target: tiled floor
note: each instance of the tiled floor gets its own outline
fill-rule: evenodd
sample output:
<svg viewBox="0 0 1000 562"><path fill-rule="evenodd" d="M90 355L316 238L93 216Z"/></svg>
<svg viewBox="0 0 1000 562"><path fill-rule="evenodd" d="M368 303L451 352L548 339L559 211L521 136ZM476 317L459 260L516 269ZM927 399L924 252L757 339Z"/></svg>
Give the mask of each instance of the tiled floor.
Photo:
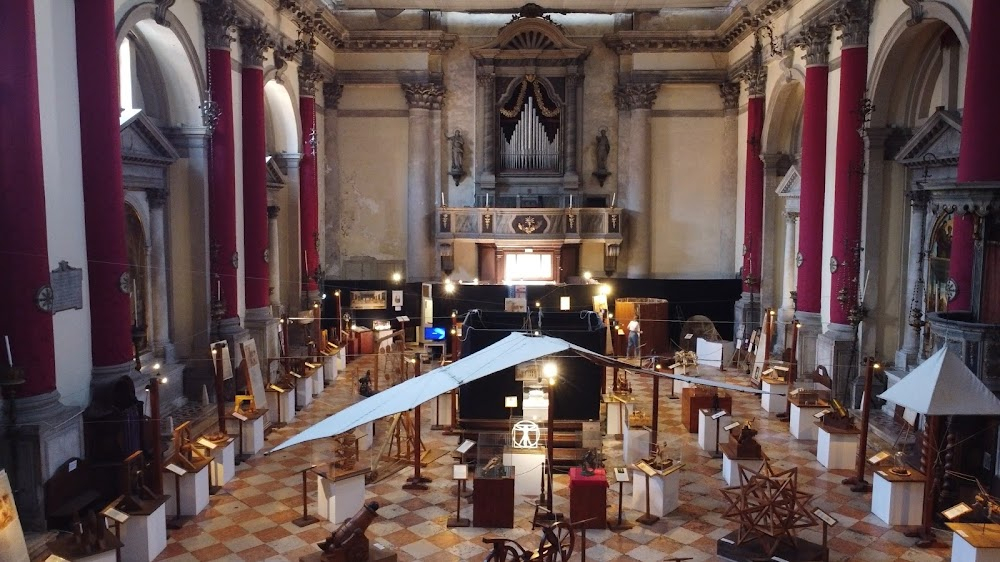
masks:
<svg viewBox="0 0 1000 562"><path fill-rule="evenodd" d="M167 562L222 560L243 561L297 559L318 550L315 545L337 527L325 521L300 529L291 522L301 515L301 469L328 462L332 454L329 442L315 441L267 456L258 456L237 467L237 477L212 498L209 507L181 530L172 532L166 549L157 560ZM660 399L660 432L685 463L681 476L680 507L650 527L639 525L620 533L604 530L587 531L587 560L656 562L669 556L690 557L696 561L723 560L715 555L717 539L736 529L736 524L723 518L721 463L698 448L696 434L687 434L680 422L680 401ZM815 459L815 442L793 440L785 425L761 410L756 396L738 395L733 404L737 419L756 417L760 443L779 468L799 467L800 490L814 494L813 504L833 515L840 523L830 529L831 562L852 560L934 562L950 558L950 536L938 531L942 546L926 550L913 547L913 539L904 538L901 528L887 527L870 513L870 494L855 494L839 483L849 472L825 470ZM530 530L531 507L526 496L517 500L514 529L446 528L446 519L454 513L455 497L450 455L444 455L423 471L432 478L429 491L409 492L400 488L413 469L406 469L379 483L368 486L367 497L380 503L379 518L368 529L369 538L397 549L399 560L451 561L482 560L487 555L481 537L500 536L516 539L526 546L537 546L539 532ZM358 372L370 368L370 357L352 363L333 386L326 389L312 405L300 412L295 422L269 435L268 448L355 400L352 384ZM430 413L424 413L423 433L427 448L448 452L456 446L455 438L430 430ZM556 475L555 509L569 514L567 476ZM632 381L638 403L650 408L650 383L635 376ZM608 466L621 463L621 441L604 440ZM609 517L615 514L618 487L613 484L608 493ZM821 542L820 528L803 530L798 536L814 542ZM315 478L310 478L310 512L316 509ZM629 510L629 497L625 497L625 518L634 522L639 512ZM471 509L463 499L463 515L471 518ZM386 423L378 423L378 433L385 431Z"/></svg>

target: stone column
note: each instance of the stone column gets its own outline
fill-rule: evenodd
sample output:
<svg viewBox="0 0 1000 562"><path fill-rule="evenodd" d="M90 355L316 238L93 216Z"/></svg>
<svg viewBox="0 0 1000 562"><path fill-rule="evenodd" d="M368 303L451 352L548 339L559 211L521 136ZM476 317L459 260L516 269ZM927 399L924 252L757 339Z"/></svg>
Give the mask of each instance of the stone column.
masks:
<svg viewBox="0 0 1000 562"><path fill-rule="evenodd" d="M800 373L812 372L816 364L816 339L822 330L821 319L821 287L825 262L822 257L825 186L826 177L828 85L829 77L829 44L832 30L826 24L807 25L794 44L805 48L806 71L803 107L799 237L797 254L796 317L801 325L798 342L798 361Z"/></svg>
<svg viewBox="0 0 1000 562"><path fill-rule="evenodd" d="M496 109L495 76L492 69L480 69L477 75L477 91L478 103L484 109L478 113L481 115L481 132L482 130L480 157L477 176L480 189L487 189L491 190L495 189L496 175L495 161Z"/></svg>
<svg viewBox="0 0 1000 562"><path fill-rule="evenodd" d="M748 73L747 129L745 171L744 224L741 273L743 286L741 298L734 306L736 332L744 331L744 337L749 337L751 331L760 326L761 304L764 293L761 289L761 275L763 260L764 166L761 151L761 143L764 121L764 92L766 84L766 69L750 69ZM759 51L754 57L760 57ZM761 48L758 44L755 49Z"/></svg>
<svg viewBox="0 0 1000 562"><path fill-rule="evenodd" d="M1000 18L1000 3L992 0L974 0L972 16L966 77L963 122L957 177L958 183L986 182L1000 182L1000 161L994 149L996 132L1000 127L1000 110L995 99L1000 87L1000 74L996 70L996 56L1000 49L1000 35L991 24ZM949 265L949 276L956 288L955 295L948 304L948 311L978 311L978 303L973 301L976 234L975 221L980 220L972 209L966 208L955 211L951 255Z"/></svg>
<svg viewBox="0 0 1000 562"><path fill-rule="evenodd" d="M92 389L95 399L104 400L103 391L120 376L131 374L134 351L131 336L132 323L129 294L134 284L128 279L125 223L121 218L124 207L124 188L120 148L119 99L117 69L117 51L115 47L114 2L110 0L99 0L95 2L76 1L77 75L88 78L79 83L81 151L86 241L88 261L87 272L91 306L90 311L93 363Z"/></svg>
<svg viewBox="0 0 1000 562"><path fill-rule="evenodd" d="M0 351L0 372L7 373L9 354L25 383L11 389L16 391L17 428L8 425L5 399L0 407L0 466L6 467L13 489L13 498L25 531L45 531L43 484L66 459L83 454L82 428L78 417L72 423L66 423L77 410L61 406L56 388L56 371L47 232L45 184L43 174L34 5L32 0L0 1L0 46L8 55L0 63L0 84L4 85L0 110L0 135L4 135L0 154L0 248L0 335L9 338L10 348ZM118 292L126 304L126 316L121 320L127 323L127 294ZM116 217L125 229L120 206Z"/></svg>
<svg viewBox="0 0 1000 562"><path fill-rule="evenodd" d="M831 315L829 328L819 338L817 344L817 363L827 366L834 382L834 398L846 400L850 379L858 375L857 358L852 355L855 327L850 324L849 313L857 300L859 265L856 253L861 241L861 223L862 185L864 166L864 142L859 132L863 122L863 106L866 88L869 17L866 2L849 2L838 12L836 25L843 29L842 42L835 176L833 243L831 266L832 273L830 303Z"/></svg>
<svg viewBox="0 0 1000 562"><path fill-rule="evenodd" d="M785 235L783 251L782 268L783 274L782 279L781 306L778 312L778 328L776 336L774 350L780 354L784 349L790 347L790 342L785 342L786 327L794 321L795 309L795 302L792 297L792 292L796 290L796 225L799 215L797 211L785 211Z"/></svg>
<svg viewBox="0 0 1000 562"><path fill-rule="evenodd" d="M320 290L316 277L322 266L319 259L318 200L317 158L318 140L315 94L316 84L322 77L314 58L314 53L311 47L303 55L303 59L299 67L299 96L300 117L302 124L302 157L299 168L300 188L300 262L301 286L303 306L318 299Z"/></svg>
<svg viewBox="0 0 1000 562"><path fill-rule="evenodd" d="M280 207L276 206L268 206L267 210L268 224L268 246L269 302L271 306L281 306L281 293L280 248L279 244L280 240L280 235L278 225L278 218Z"/></svg>
<svg viewBox="0 0 1000 562"><path fill-rule="evenodd" d="M566 75L565 88L566 95L565 100L565 134L564 138L565 148L565 168L566 174L564 186L568 189L578 189L580 185L578 173L578 154L577 149L579 138L577 126L577 107L576 107L578 76L574 74Z"/></svg>
<svg viewBox="0 0 1000 562"><path fill-rule="evenodd" d="M325 219L323 227L325 234L325 263L329 274L334 277L338 276L343 277L342 260L343 251L341 237L337 234L341 226L341 217L340 208L345 204L340 184L339 111L339 103L345 86L335 81L328 81L323 84L324 130L324 154L325 158L324 175L324 213Z"/></svg>
<svg viewBox="0 0 1000 562"><path fill-rule="evenodd" d="M434 278L436 256L433 235L433 215L435 209L433 179L434 165L431 144L435 140L432 136L431 125L431 110L440 110L444 95L444 86L432 83L413 83L402 85L409 109L409 137L407 196L408 209L407 230L407 277L409 281L426 281Z"/></svg>
<svg viewBox="0 0 1000 562"><path fill-rule="evenodd" d="M170 340L169 327L169 308L166 257L167 245L164 226L164 209L167 199L167 190L147 190L146 195L150 213L150 277L152 309L151 313L153 353L163 357L166 363L172 363L175 359L173 346Z"/></svg>
<svg viewBox="0 0 1000 562"><path fill-rule="evenodd" d="M627 222L624 229L628 232L626 252L628 257L626 276L630 278L647 278L651 271L651 249L650 238L651 234L650 191L650 112L658 94L659 84L626 84L617 87L615 93L616 104L620 112L628 112L630 124L628 137L626 141L629 145L627 161L629 172L620 201L621 207L627 211Z"/></svg>
<svg viewBox="0 0 1000 562"><path fill-rule="evenodd" d="M907 282L906 303L908 307L906 317L907 323L923 319L924 283L922 267L924 255L928 197L925 191L910 191L910 204L911 208L908 245L909 249L906 280ZM896 352L895 369L907 372L917 365L920 359L919 354L921 339L921 328L910 325L904 326L902 347Z"/></svg>

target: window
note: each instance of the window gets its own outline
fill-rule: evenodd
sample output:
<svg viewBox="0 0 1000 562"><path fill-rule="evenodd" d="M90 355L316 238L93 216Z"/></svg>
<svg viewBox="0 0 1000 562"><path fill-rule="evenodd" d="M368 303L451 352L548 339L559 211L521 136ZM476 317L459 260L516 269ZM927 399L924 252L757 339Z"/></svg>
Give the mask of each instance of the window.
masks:
<svg viewBox="0 0 1000 562"><path fill-rule="evenodd" d="M548 282L553 281L553 255L549 253L538 253L527 251L523 252L509 252L505 254L505 278L511 282L526 281L535 281Z"/></svg>

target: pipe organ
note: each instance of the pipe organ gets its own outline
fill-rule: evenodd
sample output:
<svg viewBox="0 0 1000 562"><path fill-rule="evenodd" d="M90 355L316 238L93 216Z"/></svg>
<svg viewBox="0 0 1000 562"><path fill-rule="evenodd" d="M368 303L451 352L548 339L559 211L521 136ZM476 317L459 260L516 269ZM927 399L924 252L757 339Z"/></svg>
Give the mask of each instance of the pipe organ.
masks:
<svg viewBox="0 0 1000 562"><path fill-rule="evenodd" d="M519 116L517 124L510 138L501 137L499 160L501 171L550 171L557 172L561 169L560 152L560 136L558 130L550 141L534 106L533 96L528 96Z"/></svg>

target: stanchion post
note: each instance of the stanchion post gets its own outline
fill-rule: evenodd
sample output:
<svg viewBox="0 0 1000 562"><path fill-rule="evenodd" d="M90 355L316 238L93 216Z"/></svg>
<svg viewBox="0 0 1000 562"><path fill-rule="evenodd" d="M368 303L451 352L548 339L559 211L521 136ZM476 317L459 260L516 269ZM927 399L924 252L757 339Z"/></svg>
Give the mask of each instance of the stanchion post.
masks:
<svg viewBox="0 0 1000 562"><path fill-rule="evenodd" d="M317 467L313 465L301 471L302 477L302 517L291 522L299 527L304 527L315 523L320 520L316 517L308 514L307 474Z"/></svg>

